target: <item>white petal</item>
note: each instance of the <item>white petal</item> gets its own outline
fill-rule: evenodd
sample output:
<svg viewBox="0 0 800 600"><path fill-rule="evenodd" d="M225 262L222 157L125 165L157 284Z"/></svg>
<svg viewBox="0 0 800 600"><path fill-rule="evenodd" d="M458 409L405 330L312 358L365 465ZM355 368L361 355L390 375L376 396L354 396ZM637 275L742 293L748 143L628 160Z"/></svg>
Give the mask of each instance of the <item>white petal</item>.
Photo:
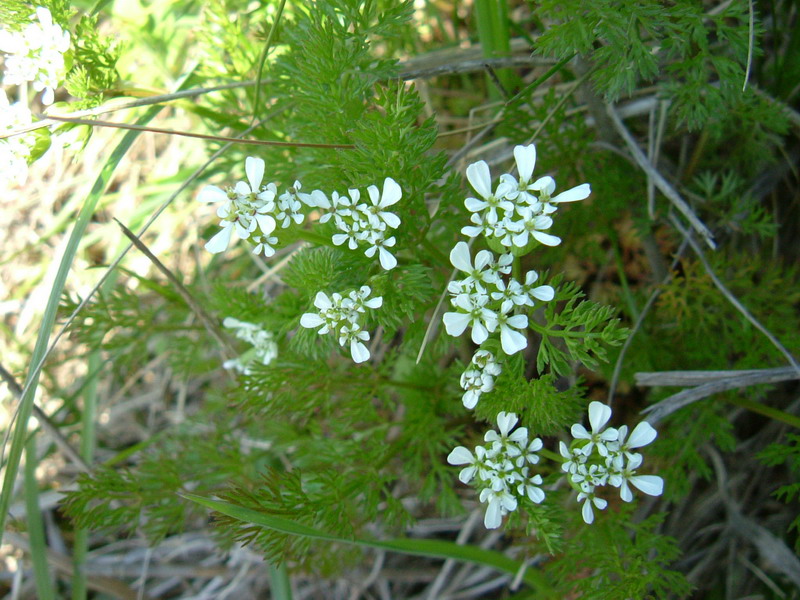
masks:
<svg viewBox="0 0 800 600"><path fill-rule="evenodd" d="M250 187L253 193L257 193L259 191L263 177L265 166L264 159L252 157L247 157L246 162L245 169Z"/></svg>
<svg viewBox="0 0 800 600"><path fill-rule="evenodd" d="M325 293L320 291L315 295L314 306L320 309L326 309L332 307L332 302Z"/></svg>
<svg viewBox="0 0 800 600"><path fill-rule="evenodd" d="M565 191L552 198L550 202L558 203L578 201L586 198L590 195L591 191L590 185L585 183Z"/></svg>
<svg viewBox="0 0 800 600"><path fill-rule="evenodd" d="M541 503L545 499L545 495L543 491L539 488L529 485L527 487L527 494L531 501L535 503Z"/></svg>
<svg viewBox="0 0 800 600"><path fill-rule="evenodd" d="M598 401L594 401L590 403L588 411L592 432L596 433L607 423L611 416L612 412L610 407Z"/></svg>
<svg viewBox="0 0 800 600"><path fill-rule="evenodd" d="M396 229L400 226L401 222L399 217L393 213L387 212L380 212L380 218L390 227Z"/></svg>
<svg viewBox="0 0 800 600"><path fill-rule="evenodd" d="M489 503L485 515L484 524L487 529L497 529L501 524L502 520L500 508L500 502L494 498Z"/></svg>
<svg viewBox="0 0 800 600"><path fill-rule="evenodd" d="M226 250L230 242L232 231L232 227L224 227L204 245L205 249L213 254L219 253Z"/></svg>
<svg viewBox="0 0 800 600"><path fill-rule="evenodd" d="M528 319L527 315L519 314L520 315L515 315L507 319L508 325L516 329L522 329L527 328L528 324Z"/></svg>
<svg viewBox="0 0 800 600"><path fill-rule="evenodd" d="M663 492L663 480L660 476L646 475L634 476L630 478L630 482L638 489L644 493L653 496L660 496Z"/></svg>
<svg viewBox="0 0 800 600"><path fill-rule="evenodd" d="M657 436L656 430L646 421L642 421L633 430L627 444L627 448L638 448L650 444Z"/></svg>
<svg viewBox="0 0 800 600"><path fill-rule="evenodd" d="M497 416L497 422L499 430L503 436L507 436L510 430L515 426L518 421L518 419L515 413L508 413L502 410Z"/></svg>
<svg viewBox="0 0 800 600"><path fill-rule="evenodd" d="M561 238L548 234L538 231L533 231L532 234L535 239L544 245L553 247L559 245L561 242Z"/></svg>
<svg viewBox="0 0 800 600"><path fill-rule="evenodd" d="M301 317L300 323L302 327L309 328L314 328L318 326L322 325L326 322L318 314L314 313L304 313Z"/></svg>
<svg viewBox="0 0 800 600"><path fill-rule="evenodd" d="M465 206L468 211L475 213L481 211L488 206L486 202L477 199L472 197L468 197L464 202Z"/></svg>
<svg viewBox="0 0 800 600"><path fill-rule="evenodd" d="M251 193L251 189L247 183L242 181L236 183L234 188L236 193L240 196L247 196Z"/></svg>
<svg viewBox="0 0 800 600"><path fill-rule="evenodd" d="M543 285L545 286L540 286L531 290L529 294L540 300L545 301L551 301L554 297L554 288L548 285Z"/></svg>
<svg viewBox="0 0 800 600"><path fill-rule="evenodd" d="M368 350L365 345L361 342L356 340L352 340L350 348L351 350L351 355L355 363L362 363L369 359L370 355Z"/></svg>
<svg viewBox="0 0 800 600"><path fill-rule="evenodd" d="M55 99L54 92L53 88L49 87L45 87L41 100L43 105L49 106L53 103Z"/></svg>
<svg viewBox="0 0 800 600"><path fill-rule="evenodd" d="M508 355L512 355L528 346L527 338L524 335L507 327L501 327L501 343L503 351Z"/></svg>
<svg viewBox="0 0 800 600"><path fill-rule="evenodd" d="M469 248L466 242L461 241L456 244L451 251L450 258L451 263L454 267L463 272L470 273L472 270L471 258Z"/></svg>
<svg viewBox="0 0 800 600"><path fill-rule="evenodd" d="M219 187L211 185L207 185L202 188L197 197L197 201L206 203L219 202L224 202L228 200L227 193Z"/></svg>
<svg viewBox="0 0 800 600"><path fill-rule="evenodd" d="M520 180L530 181L531 176L536 162L536 151L534 143L527 146L523 146L519 145L514 148L514 155L519 172Z"/></svg>
<svg viewBox="0 0 800 600"><path fill-rule="evenodd" d="M533 190L540 191L544 191L547 195L551 195L555 188L555 183L552 177L546 176L535 181L531 186Z"/></svg>
<svg viewBox="0 0 800 600"><path fill-rule="evenodd" d="M492 194L491 185L491 178L488 164L482 160L468 166L466 170L466 174L469 181L472 186L482 198L488 198Z"/></svg>
<svg viewBox="0 0 800 600"><path fill-rule="evenodd" d="M447 333L452 336L457 337L461 335L469 324L471 320L471 316L465 313L451 312L443 314L443 320Z"/></svg>
<svg viewBox="0 0 800 600"><path fill-rule="evenodd" d="M583 519L587 524L593 524L594 516L592 508L591 501L587 498L583 505L582 509L582 513Z"/></svg>
<svg viewBox="0 0 800 600"><path fill-rule="evenodd" d="M589 439L592 437L582 424L574 424L571 428L571 435L576 439Z"/></svg>
<svg viewBox="0 0 800 600"><path fill-rule="evenodd" d="M381 266L387 271L393 269L397 265L397 261L395 257L383 247L379 247L379 258Z"/></svg>
<svg viewBox="0 0 800 600"><path fill-rule="evenodd" d="M399 185L391 177L387 177L384 182L380 205L384 207L392 205L398 202L402 196L402 191Z"/></svg>
<svg viewBox="0 0 800 600"><path fill-rule="evenodd" d="M266 235L268 235L274 231L276 227L276 223L273 217L268 215L257 214L255 218L262 232Z"/></svg>
<svg viewBox="0 0 800 600"><path fill-rule="evenodd" d="M462 483L467 484L473 479L477 471L478 470L476 466L470 466L461 470L458 477Z"/></svg>
<svg viewBox="0 0 800 600"><path fill-rule="evenodd" d="M471 336L472 341L477 345L481 345L488 337L489 333L486 327L480 322L475 322L472 327Z"/></svg>
<svg viewBox="0 0 800 600"><path fill-rule="evenodd" d="M451 451L447 458L447 462L452 465L463 465L475 463L475 459L470 451L465 446L458 446Z"/></svg>
<svg viewBox="0 0 800 600"><path fill-rule="evenodd" d="M633 499L633 495L628 485L628 481L623 481L620 490L620 495L621 499L625 502L631 502Z"/></svg>

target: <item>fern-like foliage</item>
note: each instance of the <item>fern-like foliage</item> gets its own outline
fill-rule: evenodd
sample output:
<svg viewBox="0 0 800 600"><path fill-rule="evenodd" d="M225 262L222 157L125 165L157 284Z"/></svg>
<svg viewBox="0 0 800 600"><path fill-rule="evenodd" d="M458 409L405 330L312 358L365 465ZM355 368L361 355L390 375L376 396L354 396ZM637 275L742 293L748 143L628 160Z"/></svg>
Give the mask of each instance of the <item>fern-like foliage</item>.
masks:
<svg viewBox="0 0 800 600"><path fill-rule="evenodd" d="M546 325L531 324L531 328L538 332L542 337L537 357L537 368L542 373L548 364L554 374L566 374L569 370L569 360L575 360L590 369L596 369L602 361L608 361L608 346L616 346L621 344L627 336L629 330L620 326L619 319L614 318L616 312L614 308L586 300L580 300L584 295L574 282L568 282L558 289L555 300L547 304L544 313ZM559 310L559 301L565 301L563 307ZM558 278L553 281L554 285L559 282Z"/></svg>
<svg viewBox="0 0 800 600"><path fill-rule="evenodd" d="M773 493L777 499L787 504L792 503L797 504L800 499L800 435L787 433L784 442L770 444L756 456L764 465L775 467L783 464L794 482L779 486ZM800 553L800 513L790 523L788 530L794 530L796 536L794 546L795 552Z"/></svg>

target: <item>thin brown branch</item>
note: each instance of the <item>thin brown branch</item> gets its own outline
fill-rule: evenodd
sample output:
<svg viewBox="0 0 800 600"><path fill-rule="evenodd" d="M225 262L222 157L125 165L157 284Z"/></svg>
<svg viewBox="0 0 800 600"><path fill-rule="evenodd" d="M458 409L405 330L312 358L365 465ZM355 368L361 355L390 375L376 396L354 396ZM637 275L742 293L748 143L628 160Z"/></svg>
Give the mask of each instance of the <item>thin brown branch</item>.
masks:
<svg viewBox="0 0 800 600"><path fill-rule="evenodd" d="M355 149L353 144L330 144L274 141L256 140L246 140L241 138L203 134L145 126L89 119L80 119L71 117L35 115L42 119L46 118L57 121L83 125L115 128L179 136L234 144L268 146L343 149Z"/></svg>

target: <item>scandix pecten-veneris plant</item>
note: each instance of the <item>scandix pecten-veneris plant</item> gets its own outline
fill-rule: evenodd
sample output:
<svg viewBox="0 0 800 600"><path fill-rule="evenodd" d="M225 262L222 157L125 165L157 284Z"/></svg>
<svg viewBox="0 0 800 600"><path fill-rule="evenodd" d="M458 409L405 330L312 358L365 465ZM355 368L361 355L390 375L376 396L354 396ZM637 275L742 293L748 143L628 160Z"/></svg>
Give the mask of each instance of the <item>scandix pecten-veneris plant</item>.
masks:
<svg viewBox="0 0 800 600"><path fill-rule="evenodd" d="M489 82L503 100L482 141L450 144L430 107L458 107L451 89L439 96L397 80L420 78L390 57L413 51L412 4L323 0L303 6L280 2L248 7L210 1L199 14L187 9L203 58L181 85L201 99L185 107L209 135L215 157L174 196L189 215L175 234L199 237L196 272L169 273L171 262L162 256L160 276L121 271L141 285L107 285L87 304L70 292L61 304L78 339L109 361L110 376L125 379L145 368L144 359L161 360L188 388L186 418L158 425L161 435L110 448L121 454L98 466L87 443L88 470L63 504L77 531L143 531L152 547L203 522L205 506L216 511L218 543L236 553L238 540L293 572L335 576L362 559L352 544L396 552L472 561L504 572L545 595L599 594L576 580L576 573L591 572L611 598L687 590L685 579L665 567L678 555L673 541L662 533L663 514L647 515L662 495L673 501L686 494L691 469L703 473L703 429L728 451L724 416L708 411L684 426L688 440L679 451L664 451L682 439L667 423L655 427L630 417L631 399L614 406L615 426L611 428L611 402L598 402L603 365L629 334L616 320L618 310L633 324L643 312L633 238L646 236L655 209L633 200L644 194L629 165L603 152L617 140L590 149L587 122L572 106L577 89L600 89L610 103L660 73L653 60L670 65L656 82L683 123L709 128L700 141L716 140L715 110L697 106L697 98L734 107L739 45L719 54L709 39L739 40L739 2L707 15L687 5L666 18L658 6L640 13L604 2L563 7L541 3L542 20L521 22L521 30L545 28L535 47L559 60L522 68L523 83L489 53ZM30 97L63 113L100 108L109 96L132 88L114 70L119 52L84 17L77 23L61 2L15 9L0 38L6 71L3 122L8 129L26 131L0 142L5 178L18 185L54 135L88 136L83 124L44 130L29 109ZM481 551L475 538L463 546L405 535L415 520L461 512L473 506L487 536L504 531L507 555ZM663 346L678 326L692 334L715 329L694 314L691 318L657 320L632 362L637 370L681 368L679 345ZM582 298L581 287L591 287L570 257L597 257L610 248L617 260L620 294L602 294L605 304ZM663 311L691 311L700 294L681 296L681 285L664 280ZM734 193L727 183L718 200L713 176L702 176L692 191L723 203ZM763 364L764 346L749 339L742 368ZM19 420L27 421L36 384L26 383ZM723 223L736 221L754 203L741 198ZM766 236L763 215L754 213L741 222ZM687 351L699 365L714 358L695 343ZM662 136L678 135L676 126L663 111ZM14 471L25 440L11 445L9 463ZM744 120L757 118L752 98L739 107ZM108 183L114 164L101 174L94 202ZM240 135L264 145L222 145ZM678 251L661 237L649 250ZM506 14L482 37L500 35ZM609 124L596 111L591 117L599 132ZM275 566L273 594L287 572ZM705 163L700 149L684 172ZM681 44L680 29L693 32L691 43ZM710 203L699 216L714 221ZM769 143L754 127L754 143ZM685 264L685 277L703 275ZM556 187L555 181L591 182ZM265 85L247 84L258 73Z"/></svg>

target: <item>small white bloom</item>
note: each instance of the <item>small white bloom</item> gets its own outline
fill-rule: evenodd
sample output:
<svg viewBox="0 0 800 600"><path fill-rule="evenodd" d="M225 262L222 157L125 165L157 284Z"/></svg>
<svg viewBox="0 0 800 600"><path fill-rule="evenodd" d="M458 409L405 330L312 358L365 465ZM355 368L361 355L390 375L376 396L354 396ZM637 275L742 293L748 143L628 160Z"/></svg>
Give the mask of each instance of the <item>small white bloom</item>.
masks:
<svg viewBox="0 0 800 600"><path fill-rule="evenodd" d="M578 495L578 502L584 501L582 509L582 516L585 523L589 524L593 523L594 517L592 506L593 504L597 509L602 510L607 507L607 501L601 498L595 497L593 487L586 485Z"/></svg>
<svg viewBox="0 0 800 600"><path fill-rule="evenodd" d="M526 348L528 344L527 339L524 334L520 333L517 329L523 330L527 328L528 324L528 319L527 315L518 315L508 316L508 314L501 314L497 316L497 325L500 329L501 337L501 345L504 352L509 356Z"/></svg>
<svg viewBox="0 0 800 600"><path fill-rule="evenodd" d="M613 428L603 431L604 428L611 416L611 408L597 401L592 401L589 406L589 417L591 428L591 433L588 432L582 424L574 424L571 429L572 434L574 438L588 440L588 442L581 450L587 457L596 443L598 451L602 456L608 456L608 450L605 443L618 440L618 430Z"/></svg>
<svg viewBox="0 0 800 600"><path fill-rule="evenodd" d="M484 520L484 524L487 529L497 529L501 524L504 516L517 508L517 499L512 495L506 491L497 491L490 489L483 489L479 498L482 503L488 503Z"/></svg>

